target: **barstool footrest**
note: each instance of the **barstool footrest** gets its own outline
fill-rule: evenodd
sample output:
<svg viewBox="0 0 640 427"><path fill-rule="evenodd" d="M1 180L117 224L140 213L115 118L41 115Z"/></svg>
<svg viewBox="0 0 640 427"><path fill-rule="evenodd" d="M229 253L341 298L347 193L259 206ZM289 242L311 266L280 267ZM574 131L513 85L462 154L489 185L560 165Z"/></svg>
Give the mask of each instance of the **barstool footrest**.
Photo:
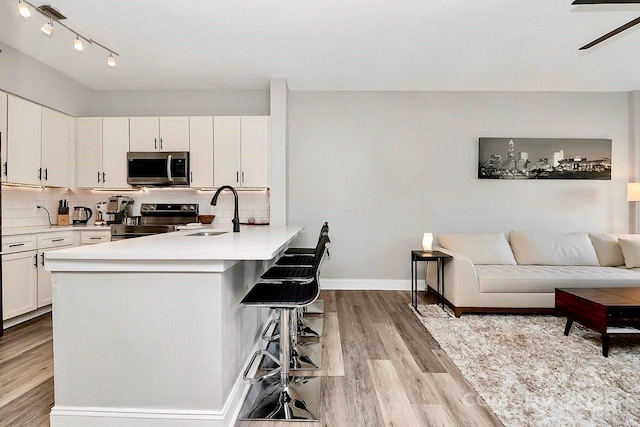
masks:
<svg viewBox="0 0 640 427"><path fill-rule="evenodd" d="M305 375L317 375L322 368L322 343L318 342L299 341L292 350L290 369L290 373L301 373ZM271 359L263 358L260 364L260 369L265 370L271 370L277 368L281 362L276 363ZM266 349L273 354L279 354L280 348L278 342L273 342L268 344Z"/></svg>
<svg viewBox="0 0 640 427"><path fill-rule="evenodd" d="M271 319L267 324L262 333L261 338L266 341L270 342L278 340L280 336L279 331L279 319ZM274 326L270 334L267 333L272 325Z"/></svg>
<svg viewBox="0 0 640 427"><path fill-rule="evenodd" d="M280 373L281 369L280 362L278 358L271 352L267 349L262 349L256 351L253 355L243 375L243 379L253 384L258 383L266 379L274 376ZM270 359L271 361L270 367L266 373L252 377L248 376L251 369L254 363L260 356L261 360L266 360Z"/></svg>

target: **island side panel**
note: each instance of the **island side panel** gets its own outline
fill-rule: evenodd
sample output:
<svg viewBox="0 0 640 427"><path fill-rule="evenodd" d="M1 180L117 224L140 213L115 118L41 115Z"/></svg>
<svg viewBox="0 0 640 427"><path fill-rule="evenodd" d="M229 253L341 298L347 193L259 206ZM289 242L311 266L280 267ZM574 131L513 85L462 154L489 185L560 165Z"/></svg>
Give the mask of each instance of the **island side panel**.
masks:
<svg viewBox="0 0 640 427"><path fill-rule="evenodd" d="M226 398L220 386L223 369L222 354L227 351L222 340L221 307L221 275L217 273L129 273L53 272L54 366L56 409L75 408L103 408L116 411L127 408L137 410L221 412ZM52 413L52 425L56 422ZM245 354L236 354L241 359Z"/></svg>

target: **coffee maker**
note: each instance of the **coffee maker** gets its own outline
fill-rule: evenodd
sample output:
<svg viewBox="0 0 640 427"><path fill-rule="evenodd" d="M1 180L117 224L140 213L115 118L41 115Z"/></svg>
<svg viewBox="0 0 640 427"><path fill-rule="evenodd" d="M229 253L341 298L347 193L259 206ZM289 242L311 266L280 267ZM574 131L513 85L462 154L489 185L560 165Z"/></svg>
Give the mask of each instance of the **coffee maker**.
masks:
<svg viewBox="0 0 640 427"><path fill-rule="evenodd" d="M123 223L127 213L127 209L128 205L134 203L133 199L127 196L111 196L107 204L106 214L104 214L104 220L106 220L107 224L119 224Z"/></svg>

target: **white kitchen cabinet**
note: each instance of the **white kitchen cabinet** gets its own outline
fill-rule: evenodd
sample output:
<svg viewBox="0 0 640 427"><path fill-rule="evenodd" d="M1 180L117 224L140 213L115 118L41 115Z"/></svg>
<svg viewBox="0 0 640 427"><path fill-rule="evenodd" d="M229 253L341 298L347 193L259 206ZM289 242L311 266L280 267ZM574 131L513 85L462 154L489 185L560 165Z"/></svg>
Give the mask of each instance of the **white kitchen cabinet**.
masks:
<svg viewBox="0 0 640 427"><path fill-rule="evenodd" d="M82 245L102 243L111 241L111 235L110 228L106 230L86 231L80 231L80 244Z"/></svg>
<svg viewBox="0 0 640 427"><path fill-rule="evenodd" d="M190 133L190 171L191 169L190 184L191 187L213 187L214 177L214 156L213 117L191 117L189 125Z"/></svg>
<svg viewBox="0 0 640 427"><path fill-rule="evenodd" d="M38 283L37 274L38 270L37 265L37 251L27 251L3 255L2 264L2 278L3 284L2 289L3 321L37 309L37 289Z"/></svg>
<svg viewBox="0 0 640 427"><path fill-rule="evenodd" d="M74 236L73 232L67 232L45 233L37 235L37 243L38 247L37 258L37 308L46 306L52 304L52 290L51 273L45 269L45 253L49 251L73 246Z"/></svg>
<svg viewBox="0 0 640 427"><path fill-rule="evenodd" d="M105 188L129 188L127 181L127 166L126 155L129 148L129 119L113 117L106 118L94 117L77 118L77 161L76 168L77 172L76 187Z"/></svg>
<svg viewBox="0 0 640 427"><path fill-rule="evenodd" d="M6 167L7 181L12 182L26 184L41 185L41 150L42 106L8 94L7 145L7 163Z"/></svg>
<svg viewBox="0 0 640 427"><path fill-rule="evenodd" d="M156 151L189 151L189 117L132 117L130 120L130 131L129 138L130 151L139 151L143 152Z"/></svg>
<svg viewBox="0 0 640 427"><path fill-rule="evenodd" d="M71 172L71 163L73 159L71 150L72 146L72 140L75 124L75 118L45 107L41 107L42 120L41 155L41 185L60 187L70 187L72 178Z"/></svg>
<svg viewBox="0 0 640 427"><path fill-rule="evenodd" d="M6 182L6 173L5 168L7 164L7 100L8 98L6 93L0 91L0 148L1 170L0 176L2 182Z"/></svg>
<svg viewBox="0 0 640 427"><path fill-rule="evenodd" d="M231 185L241 187L269 187L269 159L268 155L269 145L269 118L264 116L247 116L243 117L214 117L214 186Z"/></svg>

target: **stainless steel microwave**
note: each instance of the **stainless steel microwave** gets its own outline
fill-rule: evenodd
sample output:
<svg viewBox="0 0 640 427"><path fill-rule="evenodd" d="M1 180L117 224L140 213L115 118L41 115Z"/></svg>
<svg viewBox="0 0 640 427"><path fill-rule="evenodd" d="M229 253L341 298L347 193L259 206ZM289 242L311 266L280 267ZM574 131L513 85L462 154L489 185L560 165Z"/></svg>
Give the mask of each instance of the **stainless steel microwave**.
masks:
<svg viewBox="0 0 640 427"><path fill-rule="evenodd" d="M152 185L156 186L183 185L189 185L189 152L128 152L127 157L128 170L127 183L133 185Z"/></svg>

